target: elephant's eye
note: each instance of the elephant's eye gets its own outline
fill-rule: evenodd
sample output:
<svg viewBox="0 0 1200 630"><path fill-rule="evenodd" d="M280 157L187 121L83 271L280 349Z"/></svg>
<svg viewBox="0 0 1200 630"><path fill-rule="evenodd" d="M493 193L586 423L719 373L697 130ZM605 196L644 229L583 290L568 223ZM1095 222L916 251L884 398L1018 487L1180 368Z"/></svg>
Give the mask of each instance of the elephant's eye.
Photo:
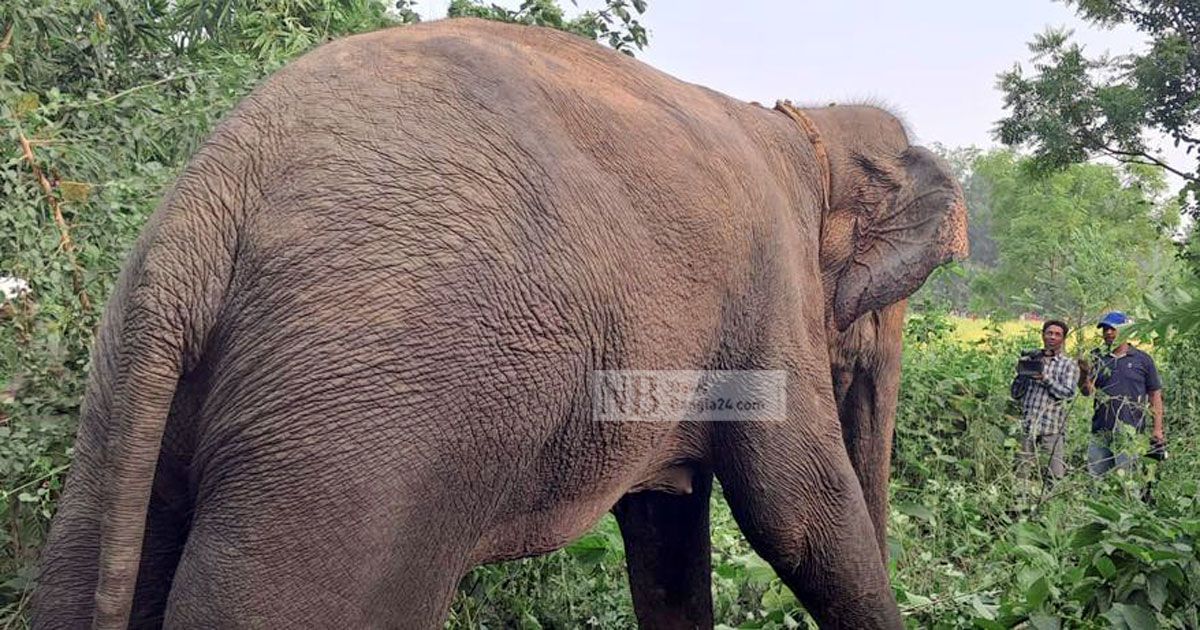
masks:
<svg viewBox="0 0 1200 630"><path fill-rule="evenodd" d="M902 187L893 174L874 158L861 154L855 154L850 158L856 167L856 175L859 179L854 196L855 202L852 206L852 210L856 216L867 217L873 217L879 214L882 209L894 201Z"/></svg>

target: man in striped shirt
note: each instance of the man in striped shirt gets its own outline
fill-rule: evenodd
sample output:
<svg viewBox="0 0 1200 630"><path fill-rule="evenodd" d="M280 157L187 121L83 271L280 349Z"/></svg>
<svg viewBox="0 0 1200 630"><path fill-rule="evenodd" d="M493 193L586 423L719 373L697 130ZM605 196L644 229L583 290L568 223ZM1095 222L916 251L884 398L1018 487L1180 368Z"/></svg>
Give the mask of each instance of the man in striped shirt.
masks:
<svg viewBox="0 0 1200 630"><path fill-rule="evenodd" d="M1066 419L1079 377L1079 369L1076 362L1064 354L1063 349L1069 328L1065 323L1057 320L1047 320L1042 327L1043 348L1042 353L1042 371L1027 377L1028 381L1024 387L1014 387L1022 406L1022 433L1020 461L1025 464L1034 464L1039 450L1049 455L1048 471L1051 479L1061 479L1065 473L1064 459Z"/></svg>

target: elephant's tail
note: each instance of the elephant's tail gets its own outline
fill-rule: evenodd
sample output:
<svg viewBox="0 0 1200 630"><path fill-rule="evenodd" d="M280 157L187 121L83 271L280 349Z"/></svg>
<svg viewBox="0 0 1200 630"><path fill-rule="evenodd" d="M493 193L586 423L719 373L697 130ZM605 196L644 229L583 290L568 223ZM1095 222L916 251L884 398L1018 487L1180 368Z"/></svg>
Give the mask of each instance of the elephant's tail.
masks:
<svg viewBox="0 0 1200 630"><path fill-rule="evenodd" d="M138 576L151 492L162 441L178 382L198 364L216 321L232 276L238 241L235 216L243 211L226 206L219 184L215 185L201 155L185 172L147 225L127 262L104 317L95 354L94 369L108 372L92 378L88 388L107 388L108 402L99 413L85 414L82 421L103 423L102 440L88 446L101 451L105 482L100 494L102 512L93 629L127 628ZM89 399L102 400L106 397L89 391Z"/></svg>

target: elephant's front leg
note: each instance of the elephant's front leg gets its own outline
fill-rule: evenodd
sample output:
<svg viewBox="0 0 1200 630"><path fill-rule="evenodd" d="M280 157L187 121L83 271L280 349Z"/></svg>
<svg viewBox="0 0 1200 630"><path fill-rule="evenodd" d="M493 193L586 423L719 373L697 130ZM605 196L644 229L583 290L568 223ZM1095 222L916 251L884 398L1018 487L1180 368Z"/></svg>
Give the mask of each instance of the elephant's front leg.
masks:
<svg viewBox="0 0 1200 630"><path fill-rule="evenodd" d="M820 411L792 402L825 398L799 387L788 387L789 415L784 419L736 422L724 425L716 447L721 456L715 469L735 519L755 551L766 560L824 628L901 628L902 623L879 550L874 529L858 481L848 459L837 422L830 409Z"/></svg>
<svg viewBox="0 0 1200 630"><path fill-rule="evenodd" d="M706 471L694 473L691 494L673 494L657 491L638 492L624 496L613 509L623 536L634 607L640 627L650 629L705 629L713 627L711 587L711 569L709 511L712 475Z"/></svg>

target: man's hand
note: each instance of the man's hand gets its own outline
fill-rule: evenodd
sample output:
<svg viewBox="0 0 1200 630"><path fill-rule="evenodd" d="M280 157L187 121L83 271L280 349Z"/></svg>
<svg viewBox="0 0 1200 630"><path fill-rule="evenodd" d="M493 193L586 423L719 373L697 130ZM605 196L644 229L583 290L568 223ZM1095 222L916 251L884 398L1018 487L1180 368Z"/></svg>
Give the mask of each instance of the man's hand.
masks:
<svg viewBox="0 0 1200 630"><path fill-rule="evenodd" d="M1165 440L1160 434L1151 438L1150 443L1150 449L1146 456L1162 461L1168 457Z"/></svg>
<svg viewBox="0 0 1200 630"><path fill-rule="evenodd" d="M1086 376L1090 375L1092 369L1092 365L1091 361L1084 357L1081 357L1076 360L1081 376L1087 377Z"/></svg>
<svg viewBox="0 0 1200 630"><path fill-rule="evenodd" d="M1152 432L1152 438L1156 441L1160 443L1165 443L1165 438L1164 431L1162 427L1155 427Z"/></svg>
<svg viewBox="0 0 1200 630"><path fill-rule="evenodd" d="M1044 374L1039 372L1030 376L1031 379L1035 381L1040 381L1044 380L1045 376Z"/></svg>

